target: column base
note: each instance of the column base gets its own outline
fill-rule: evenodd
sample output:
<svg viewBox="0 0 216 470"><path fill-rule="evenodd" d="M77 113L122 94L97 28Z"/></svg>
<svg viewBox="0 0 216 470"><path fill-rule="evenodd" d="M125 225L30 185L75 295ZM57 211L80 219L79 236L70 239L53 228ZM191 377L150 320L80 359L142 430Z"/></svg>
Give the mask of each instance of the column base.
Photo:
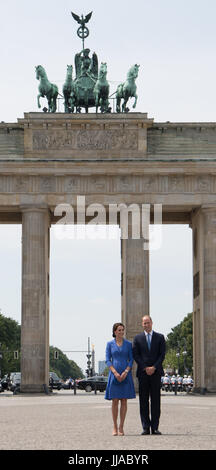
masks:
<svg viewBox="0 0 216 470"><path fill-rule="evenodd" d="M192 390L193 393L204 395L207 393L207 389L204 387L194 387Z"/></svg>
<svg viewBox="0 0 216 470"><path fill-rule="evenodd" d="M216 388L208 389L210 388L202 387L194 387L192 391L193 393L202 394L200 395L211 394L216 394Z"/></svg>
<svg viewBox="0 0 216 470"><path fill-rule="evenodd" d="M49 387L46 385L48 384L21 384L20 391L22 393L39 393L48 394L49 392Z"/></svg>

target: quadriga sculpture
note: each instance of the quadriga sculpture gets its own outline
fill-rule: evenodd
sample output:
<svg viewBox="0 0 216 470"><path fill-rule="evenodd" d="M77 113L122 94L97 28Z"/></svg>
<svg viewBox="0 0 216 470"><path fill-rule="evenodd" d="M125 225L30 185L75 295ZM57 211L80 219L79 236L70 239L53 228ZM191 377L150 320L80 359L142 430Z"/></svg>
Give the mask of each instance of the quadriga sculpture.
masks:
<svg viewBox="0 0 216 470"><path fill-rule="evenodd" d="M90 108L96 107L96 113L99 107L102 113L112 112L109 106L109 84L107 80L107 64L102 62L99 70L97 53L90 54L91 50L85 47L85 40L89 35L89 30L86 25L92 17L92 12L86 15L79 16L71 11L72 16L79 25L77 32L78 37L82 40L82 50L78 53L76 53L74 58L75 64L75 77L73 80L73 66L68 64L67 69L66 80L63 86L64 104L64 109L65 113L80 113L83 107L88 114ZM136 86L135 81L138 75L139 65L135 64L129 70L127 74L127 78L125 82L120 84L115 92L111 96L116 95L116 113L128 112L127 103L130 97L135 97L133 108L136 108L137 99ZM36 78L40 80L39 89L39 93L37 99L39 108L41 108L40 101L40 97L46 97L48 101L48 111L54 113L56 110L56 103L58 95L58 87L54 84L50 83L48 79L44 68L40 64L36 68ZM47 112L47 107L42 110ZM123 99L123 105L121 102Z"/></svg>
<svg viewBox="0 0 216 470"><path fill-rule="evenodd" d="M136 93L136 89L137 89L135 82L136 78L137 78L139 69L139 65L135 64L129 70L127 76L126 82L120 84L117 89L116 94L117 103L116 104L116 110L118 113L123 112L128 112L129 110L126 106L129 98L134 96L135 100L133 106L133 108L135 108L137 103L137 99L138 97ZM121 107L121 102L122 98L124 101L122 105L122 110Z"/></svg>
<svg viewBox="0 0 216 470"><path fill-rule="evenodd" d="M44 68L40 65L39 65L35 67L36 71L36 78L41 81L40 82L38 89L39 93L37 97L38 107L39 108L41 108L40 102L40 98L42 97L46 97L48 101L48 112L55 113L56 109L56 104L58 93L58 87L54 84L50 83L48 79Z"/></svg>

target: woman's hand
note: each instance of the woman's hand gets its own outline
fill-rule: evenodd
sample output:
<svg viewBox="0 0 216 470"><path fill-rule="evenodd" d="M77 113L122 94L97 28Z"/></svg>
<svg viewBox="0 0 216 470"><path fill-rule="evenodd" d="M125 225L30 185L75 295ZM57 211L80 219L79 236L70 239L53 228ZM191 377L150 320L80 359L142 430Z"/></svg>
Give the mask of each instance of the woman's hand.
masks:
<svg viewBox="0 0 216 470"><path fill-rule="evenodd" d="M120 382L122 381L121 376L118 372L115 372L114 375L116 379Z"/></svg>
<svg viewBox="0 0 216 470"><path fill-rule="evenodd" d="M121 382L121 376L120 375L113 366L110 366L110 370L118 381Z"/></svg>
<svg viewBox="0 0 216 470"><path fill-rule="evenodd" d="M121 375L121 381L125 380L126 376L127 378L128 371L126 370L124 370Z"/></svg>

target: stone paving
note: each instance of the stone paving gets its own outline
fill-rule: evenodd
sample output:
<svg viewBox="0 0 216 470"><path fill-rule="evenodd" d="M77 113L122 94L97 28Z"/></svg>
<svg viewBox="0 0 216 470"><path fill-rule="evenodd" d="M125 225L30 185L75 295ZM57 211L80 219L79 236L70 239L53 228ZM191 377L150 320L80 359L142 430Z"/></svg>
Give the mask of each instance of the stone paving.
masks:
<svg viewBox="0 0 216 470"><path fill-rule="evenodd" d="M43 395L16 395L6 392L0 394L0 414L1 430L0 449L16 450L125 450L216 450L216 396L212 395L199 396L182 394L176 396L171 393L161 393L162 410L160 424L161 436L141 436L141 427L139 415L139 401L138 396L133 400L128 400L128 411L125 426L125 436L112 437L111 402L104 400L104 394L98 392L97 394L78 391L76 396L70 390L62 390L49 396Z"/></svg>

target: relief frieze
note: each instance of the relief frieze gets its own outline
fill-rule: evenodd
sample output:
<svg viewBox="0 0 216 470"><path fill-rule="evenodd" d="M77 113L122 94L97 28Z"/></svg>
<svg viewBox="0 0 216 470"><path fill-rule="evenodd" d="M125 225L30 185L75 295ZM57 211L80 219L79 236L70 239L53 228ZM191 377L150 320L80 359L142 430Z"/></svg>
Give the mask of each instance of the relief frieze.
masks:
<svg viewBox="0 0 216 470"><path fill-rule="evenodd" d="M108 181L106 177L100 176L94 176L96 177L91 177L87 179L88 181L86 182L87 188L86 187L87 191L85 192L103 192L108 192L107 183Z"/></svg>
<svg viewBox="0 0 216 470"><path fill-rule="evenodd" d="M67 130L37 131L33 131L33 150L37 151L44 150L118 150L138 150L138 132L135 130L114 129L102 130L88 130L82 129L80 130Z"/></svg>
<svg viewBox="0 0 216 470"><path fill-rule="evenodd" d="M71 193L72 192L81 192L80 178L74 177L64 177L66 178L62 178L62 186L64 191L67 192Z"/></svg>
<svg viewBox="0 0 216 470"><path fill-rule="evenodd" d="M211 186L211 177L206 177L200 176L202 177L198 177L197 182L197 188L198 192L202 192L207 193L205 192L210 192Z"/></svg>
<svg viewBox="0 0 216 470"><path fill-rule="evenodd" d="M29 178L24 176L20 176L22 177L18 177L14 178L14 184L13 184L15 192L28 192L29 188Z"/></svg>
<svg viewBox="0 0 216 470"><path fill-rule="evenodd" d="M174 192L180 192L184 191L185 187L185 181L184 177L180 176L173 176L169 177L169 191Z"/></svg>
<svg viewBox="0 0 216 470"><path fill-rule="evenodd" d="M76 131L69 131L60 130L56 131L48 132L36 131L33 132L33 150L49 150L72 149L76 149Z"/></svg>
<svg viewBox="0 0 216 470"><path fill-rule="evenodd" d="M12 176L0 176L0 193L32 193L36 194L51 193L74 193L79 194L86 193L103 193L107 194L112 193L131 193L136 194L140 193L179 194L216 194L216 177L211 175L202 177L198 176L148 175L130 175L125 175L69 175L61 176L53 175L41 176L37 175L26 176L22 175Z"/></svg>
<svg viewBox="0 0 216 470"><path fill-rule="evenodd" d="M141 192L152 192L157 191L159 190L158 183L158 177L156 176L146 176L142 178L141 179Z"/></svg>
<svg viewBox="0 0 216 470"><path fill-rule="evenodd" d="M55 192L56 190L56 179L55 177L51 177L47 176L49 177L41 177L40 180L40 190L42 193L45 192Z"/></svg>

